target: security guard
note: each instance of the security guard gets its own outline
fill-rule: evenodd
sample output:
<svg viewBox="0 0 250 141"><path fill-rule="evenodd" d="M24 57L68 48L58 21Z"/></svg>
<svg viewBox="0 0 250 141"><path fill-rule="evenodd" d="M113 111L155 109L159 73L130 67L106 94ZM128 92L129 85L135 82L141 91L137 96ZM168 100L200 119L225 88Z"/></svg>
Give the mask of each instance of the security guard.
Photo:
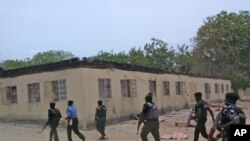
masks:
<svg viewBox="0 0 250 141"><path fill-rule="evenodd" d="M187 121L187 126L189 126L190 120L193 119L197 122L194 133L194 141L198 141L199 137L200 132L202 136L207 139L208 137L208 135L206 131L206 127L205 124L207 120L207 112L208 110L211 116L213 121L214 121L214 115L212 111L209 107L207 103L202 98L202 94L201 92L197 92L193 95L195 95L196 102L197 102L194 108L191 112L194 110L195 115L193 116L189 116L188 123Z"/></svg>
<svg viewBox="0 0 250 141"><path fill-rule="evenodd" d="M140 136L141 134L141 137L142 141L148 141L147 137L148 133L150 133L151 132L155 140L156 141L160 141L159 126L159 114L158 109L156 104L152 102L152 96L148 95L146 95L145 100L145 104L143 105L143 109L140 115L140 117L137 128L137 133L138 133L140 126L141 123L144 122L144 126L142 128Z"/></svg>
<svg viewBox="0 0 250 141"><path fill-rule="evenodd" d="M106 114L106 107L103 105L101 100L100 100L96 103L98 103L98 107L96 109L95 118L96 124L96 128L97 130L101 135L100 139L102 140L105 139L106 133L105 135L105 130Z"/></svg>
<svg viewBox="0 0 250 141"><path fill-rule="evenodd" d="M79 120L78 122L77 112L77 108L73 105L73 101L71 100L68 101L68 106L66 110L67 116L65 119L68 120L69 125L68 123L67 128L68 141L72 141L72 129L76 135L81 139L83 140L81 141L85 141L85 136L79 131L78 126L78 124ZM72 124L70 124L71 122L72 120Z"/></svg>
<svg viewBox="0 0 250 141"><path fill-rule="evenodd" d="M42 131L47 127L45 126L50 125L51 129L49 139L49 141L52 141L53 136L54 137L54 141L59 141L57 130L57 128L59 124L59 122L61 118L62 117L60 112L59 110L55 108L56 103L54 102L50 102L50 109L48 111L48 120L44 127L43 127Z"/></svg>
<svg viewBox="0 0 250 141"><path fill-rule="evenodd" d="M229 126L233 124L245 124L245 118L246 118L244 113L241 109L236 106L236 102L239 98L240 97L236 94L234 93L227 93L225 96L225 102L224 100L225 105L222 109L221 113L221 117L219 130L221 130L222 136L222 141L228 141L229 139Z"/></svg>

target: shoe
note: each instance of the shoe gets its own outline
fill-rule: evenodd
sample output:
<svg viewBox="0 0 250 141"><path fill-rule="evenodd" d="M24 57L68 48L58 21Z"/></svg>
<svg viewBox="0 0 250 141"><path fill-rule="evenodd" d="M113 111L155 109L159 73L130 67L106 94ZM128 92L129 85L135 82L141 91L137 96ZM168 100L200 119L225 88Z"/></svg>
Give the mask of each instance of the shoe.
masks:
<svg viewBox="0 0 250 141"><path fill-rule="evenodd" d="M82 141L85 141L85 137L84 138L83 136Z"/></svg>
<svg viewBox="0 0 250 141"><path fill-rule="evenodd" d="M105 139L104 135L103 137L100 137L100 140L105 140Z"/></svg>

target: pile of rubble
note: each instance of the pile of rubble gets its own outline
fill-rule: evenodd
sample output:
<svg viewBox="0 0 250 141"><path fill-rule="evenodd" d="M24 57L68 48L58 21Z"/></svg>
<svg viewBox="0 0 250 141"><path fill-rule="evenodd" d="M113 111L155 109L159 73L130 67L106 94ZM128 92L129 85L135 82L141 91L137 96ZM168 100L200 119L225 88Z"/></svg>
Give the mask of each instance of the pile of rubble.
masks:
<svg viewBox="0 0 250 141"><path fill-rule="evenodd" d="M187 134L183 132L174 132L171 134L164 133L161 138L161 139L166 140L172 139L179 140L188 139L188 134Z"/></svg>

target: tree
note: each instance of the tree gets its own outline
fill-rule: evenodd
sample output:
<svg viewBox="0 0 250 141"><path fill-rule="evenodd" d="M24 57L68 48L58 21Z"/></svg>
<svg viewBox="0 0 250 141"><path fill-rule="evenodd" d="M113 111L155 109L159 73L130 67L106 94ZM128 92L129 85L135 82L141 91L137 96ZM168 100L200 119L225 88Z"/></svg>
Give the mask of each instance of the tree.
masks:
<svg viewBox="0 0 250 141"><path fill-rule="evenodd" d="M195 73L199 73L211 75L223 76L231 78L233 85L235 89L239 88L244 88L249 87L250 84L248 83L250 79L249 73L250 63L249 65L250 57L250 15L248 11L240 11L239 14L235 13L228 13L225 11L223 11L216 15L217 16L208 17L205 22L203 26L200 27L194 40L195 45L194 50L194 56L198 58L195 66L199 66Z"/></svg>
<svg viewBox="0 0 250 141"><path fill-rule="evenodd" d="M42 64L56 62L68 59L74 58L75 56L70 52L68 52L60 50L56 51L57 50L49 50L49 51L38 53L31 58L33 59L27 58L23 60L7 60L3 62L4 66L3 64L5 70L14 69L25 67L29 66Z"/></svg>
<svg viewBox="0 0 250 141"><path fill-rule="evenodd" d="M160 68L164 70L174 70L175 60L175 51L171 48L169 48L167 42L164 41L159 39L152 38L150 43L146 43L142 51L141 47L137 49L135 47L131 48L128 54L124 52L114 53L113 51L109 52L100 51L97 56L90 57L90 58L108 61L112 61L120 63L128 63L138 65L148 66L151 67Z"/></svg>
<svg viewBox="0 0 250 141"><path fill-rule="evenodd" d="M3 62L3 68L6 70L15 69L23 67L25 67L29 66L28 59L24 59L26 60L7 60Z"/></svg>
<svg viewBox="0 0 250 141"><path fill-rule="evenodd" d="M192 61L193 57L192 55L192 51L189 50L189 46L185 45L185 44L181 45L177 45L177 49L178 49L176 53L175 52L176 60L175 67L175 71L188 74L190 73L193 67L193 63Z"/></svg>
<svg viewBox="0 0 250 141"><path fill-rule="evenodd" d="M128 54L129 58L129 63L137 65L142 65L143 67L146 63L146 59L144 55L144 51L140 49L142 48L140 48L136 49L134 46L133 48L131 48Z"/></svg>
<svg viewBox="0 0 250 141"><path fill-rule="evenodd" d="M100 51L96 56L88 57L92 59L97 59L99 60L112 62L123 63L128 63L128 58L129 58L127 54L123 51L118 53L114 53L112 49L111 52Z"/></svg>
<svg viewBox="0 0 250 141"><path fill-rule="evenodd" d="M33 56L31 60L30 59L31 65L45 64L46 63L56 62L69 59L76 57L70 52L65 51L61 50L50 50L45 52L40 52Z"/></svg>
<svg viewBox="0 0 250 141"><path fill-rule="evenodd" d="M168 47L168 43L162 40L153 38L151 39L151 43L147 43L144 47L145 54L146 60L146 65L159 68L166 70L173 70L175 62L175 53L174 49Z"/></svg>

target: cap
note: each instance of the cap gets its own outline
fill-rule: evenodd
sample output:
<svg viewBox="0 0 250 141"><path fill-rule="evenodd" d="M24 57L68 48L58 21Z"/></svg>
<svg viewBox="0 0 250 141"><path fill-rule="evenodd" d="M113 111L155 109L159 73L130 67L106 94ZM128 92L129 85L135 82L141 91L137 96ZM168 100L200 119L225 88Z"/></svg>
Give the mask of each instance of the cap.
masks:
<svg viewBox="0 0 250 141"><path fill-rule="evenodd" d="M152 102L152 96L150 95L146 95L145 97L145 101L148 102Z"/></svg>
<svg viewBox="0 0 250 141"><path fill-rule="evenodd" d="M198 96L202 96L202 93L201 92L197 92L193 95Z"/></svg>
<svg viewBox="0 0 250 141"><path fill-rule="evenodd" d="M225 98L226 102L233 103L233 104L237 102L236 101L239 99L239 95L235 93L231 92L230 93L226 93Z"/></svg>

